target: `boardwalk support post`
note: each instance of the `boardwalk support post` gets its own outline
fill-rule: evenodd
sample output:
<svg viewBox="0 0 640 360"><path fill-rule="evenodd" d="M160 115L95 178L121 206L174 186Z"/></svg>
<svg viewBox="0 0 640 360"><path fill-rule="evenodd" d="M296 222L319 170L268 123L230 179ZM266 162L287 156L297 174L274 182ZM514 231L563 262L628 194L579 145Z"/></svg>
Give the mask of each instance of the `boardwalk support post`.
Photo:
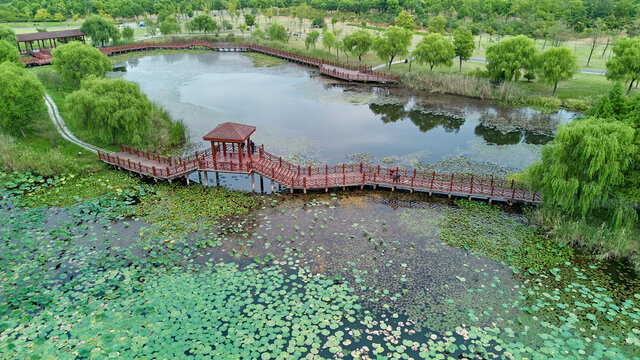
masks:
<svg viewBox="0 0 640 360"><path fill-rule="evenodd" d="M264 193L264 182L263 177L264 176L260 175L260 187L261 193Z"/></svg>
<svg viewBox="0 0 640 360"><path fill-rule="evenodd" d="M303 191L305 195L307 193L306 182L306 177L304 177L303 180Z"/></svg>
<svg viewBox="0 0 640 360"><path fill-rule="evenodd" d="M251 172L251 178L252 192L255 192L255 181L254 172Z"/></svg>
<svg viewBox="0 0 640 360"><path fill-rule="evenodd" d="M208 175L208 171L204 171L204 176L205 186L207 187L209 186Z"/></svg>

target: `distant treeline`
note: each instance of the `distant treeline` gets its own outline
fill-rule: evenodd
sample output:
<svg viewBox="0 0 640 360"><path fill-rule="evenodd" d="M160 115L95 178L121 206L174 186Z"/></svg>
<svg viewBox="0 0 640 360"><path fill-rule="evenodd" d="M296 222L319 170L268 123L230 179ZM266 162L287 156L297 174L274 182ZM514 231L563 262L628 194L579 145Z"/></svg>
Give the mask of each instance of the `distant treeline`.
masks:
<svg viewBox="0 0 640 360"><path fill-rule="evenodd" d="M358 17L380 22L389 22L403 9L415 14L418 26L426 24L429 16L440 14L446 17L448 28L454 28L461 23L475 23L478 32L533 35L537 32L542 38L556 24L560 22L568 29L581 33L586 28L598 27L613 31L626 30L632 37L640 32L639 14L640 0L358 0L202 0L14 0L10 2L0 0L0 21L59 21L84 17L92 13L108 15L114 18L131 18L149 15L184 15L191 16L197 11L228 10L242 12L271 9L275 13L313 18L318 17L318 11L336 12L325 16L337 17L341 20L353 20Z"/></svg>

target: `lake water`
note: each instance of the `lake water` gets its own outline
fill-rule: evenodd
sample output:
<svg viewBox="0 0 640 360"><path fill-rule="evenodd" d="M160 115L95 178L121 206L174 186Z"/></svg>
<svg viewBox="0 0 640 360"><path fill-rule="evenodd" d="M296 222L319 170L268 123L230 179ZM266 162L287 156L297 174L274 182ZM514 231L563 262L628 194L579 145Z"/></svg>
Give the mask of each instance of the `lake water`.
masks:
<svg viewBox="0 0 640 360"><path fill-rule="evenodd" d="M432 163L452 156L463 155L471 159L509 167L524 168L538 158L541 145L549 141L558 123L571 120L576 114L564 111L547 115L531 109L503 107L495 103L458 97L431 94L413 95L402 88L340 82L320 76L313 68L288 63L268 68L256 68L249 57L233 53L185 53L143 57L125 62L126 72L116 75L137 83L149 98L165 107L173 117L185 121L191 141L205 146L201 137L219 124L228 121L253 125L258 128L253 138L257 144L264 144L266 150L305 163L340 163L352 160L352 154L369 154L373 162L384 160L411 167L419 163Z"/></svg>

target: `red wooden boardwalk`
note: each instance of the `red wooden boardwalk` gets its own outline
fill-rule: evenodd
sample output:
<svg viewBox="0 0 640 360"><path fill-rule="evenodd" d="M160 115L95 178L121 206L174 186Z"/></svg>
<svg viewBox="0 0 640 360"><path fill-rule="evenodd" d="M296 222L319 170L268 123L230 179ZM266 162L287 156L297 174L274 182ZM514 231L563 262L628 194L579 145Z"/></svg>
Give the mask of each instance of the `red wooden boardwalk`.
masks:
<svg viewBox="0 0 640 360"><path fill-rule="evenodd" d="M367 66L354 66L306 56L290 52L275 49L253 44L245 44L217 43L205 41L192 41L183 43L143 43L130 45L101 48L100 51L108 56L112 55L138 51L145 51L157 49L169 49L173 50L202 48L217 51L256 52L319 68L320 73L328 76L349 81L381 83L399 83L399 77L375 71ZM20 60L28 66L39 65L48 65L51 61L51 55L44 57L23 58Z"/></svg>
<svg viewBox="0 0 640 360"><path fill-rule="evenodd" d="M243 161L239 162L237 146L228 144L225 155L219 144L216 150L216 160L213 159L211 150L196 153L187 157L165 157L135 148L122 145L122 151L114 154L99 153L100 161L155 179L172 180L197 171L251 174L256 173L293 190L325 189L341 187L365 186L382 186L449 195L528 203L539 203L543 201L538 194L530 192L525 184L501 179L475 177L466 175L437 173L403 169L398 170L400 176L397 181L391 176L388 168L361 164L345 164L330 166L303 167L295 165L265 151L264 146L258 147L251 157L243 155Z"/></svg>

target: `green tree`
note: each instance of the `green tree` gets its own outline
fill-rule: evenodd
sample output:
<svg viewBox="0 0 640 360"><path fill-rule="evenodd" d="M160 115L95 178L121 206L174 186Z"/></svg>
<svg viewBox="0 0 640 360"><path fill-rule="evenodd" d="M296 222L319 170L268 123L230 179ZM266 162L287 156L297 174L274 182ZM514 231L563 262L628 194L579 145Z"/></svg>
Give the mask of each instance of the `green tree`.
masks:
<svg viewBox="0 0 640 360"><path fill-rule="evenodd" d="M416 30L415 29L415 27L414 16L406 11L402 10L397 16L394 20L395 25L406 29L410 31Z"/></svg>
<svg viewBox="0 0 640 360"><path fill-rule="evenodd" d="M518 80L521 76L521 71L524 70L530 72L534 67L537 50L534 41L523 35L520 35L515 37L506 39L497 44L488 47L486 52L487 68L489 75L493 81L511 81Z"/></svg>
<svg viewBox="0 0 640 360"><path fill-rule="evenodd" d="M51 15L48 11L47 9L38 9L35 15L34 16L34 20L40 22L47 22L45 21L51 20L52 16Z"/></svg>
<svg viewBox="0 0 640 360"><path fill-rule="evenodd" d="M572 78L578 69L577 66L577 57L568 47L564 46L565 47L555 47L548 50L541 54L537 62L537 72L541 82L547 84L554 86L552 96L555 96L558 82L567 80Z"/></svg>
<svg viewBox="0 0 640 360"><path fill-rule="evenodd" d="M102 54L99 50L87 44L83 44L78 41L72 41L53 50L52 53L53 57L52 62L53 67L57 70L63 83L68 86L76 86L80 84L80 81L90 75L103 76L106 72L111 70L112 66L111 62L106 55Z"/></svg>
<svg viewBox="0 0 640 360"><path fill-rule="evenodd" d="M376 38L373 43L373 48L382 60L388 63L388 68L391 69L391 65L395 56L403 56L408 54L408 48L411 42L412 32L403 28L395 26L388 27L381 37Z"/></svg>
<svg viewBox="0 0 640 360"><path fill-rule="evenodd" d="M244 15L245 23L246 25L251 28L253 25L254 27L255 21L256 19L254 15L250 14L246 14Z"/></svg>
<svg viewBox="0 0 640 360"><path fill-rule="evenodd" d="M238 25L238 28L241 32L243 36L244 32L247 30L247 25L244 23L242 23Z"/></svg>
<svg viewBox="0 0 640 360"><path fill-rule="evenodd" d="M282 25L278 24L273 24L269 27L268 32L269 38L274 41L277 41L285 43L288 41L288 35L285 28Z"/></svg>
<svg viewBox="0 0 640 360"><path fill-rule="evenodd" d="M607 71L606 75L607 79L616 80L628 81L629 85L626 93L628 96L634 84L640 77L640 38L621 38L616 44L613 49L614 56L606 64Z"/></svg>
<svg viewBox="0 0 640 360"><path fill-rule="evenodd" d="M592 217L604 217L611 227L617 228L637 221L637 215L627 202L618 200L616 192L625 182L625 175L632 166L636 153L636 145L634 145L634 129L622 122L594 117L588 117L583 119L578 119L567 125L560 126L554 139L543 147L541 160L533 164L527 171L527 179L534 189L541 192L546 206L557 209L570 216L583 218Z"/></svg>
<svg viewBox="0 0 640 360"><path fill-rule="evenodd" d="M81 26L80 30L86 34L91 38L94 43L100 43L103 47L105 42L107 42L112 38L115 42L119 37L119 31L112 22L101 16L97 15L90 15Z"/></svg>
<svg viewBox="0 0 640 360"><path fill-rule="evenodd" d="M347 35L343 38L343 42L350 48L350 53L354 56L358 56L360 66L362 62L361 58L371 49L374 39L370 32L366 30L359 30Z"/></svg>
<svg viewBox="0 0 640 360"><path fill-rule="evenodd" d="M163 35L166 35L177 34L181 32L181 28L179 24L178 23L176 18L172 16L168 16L161 24L160 26L160 30Z"/></svg>
<svg viewBox="0 0 640 360"><path fill-rule="evenodd" d="M428 64L431 71L435 65L441 65L439 64L450 66L454 63L452 60L455 55L455 47L450 41L439 34L434 33L426 35L416 46L416 48L412 53L416 62L423 64Z"/></svg>
<svg viewBox="0 0 640 360"><path fill-rule="evenodd" d="M192 28L200 31L204 31L204 33L211 32L217 30L218 26L217 22L208 15L203 14L199 15L192 20L191 23Z"/></svg>
<svg viewBox="0 0 640 360"><path fill-rule="evenodd" d="M0 129L8 133L15 135L22 134L24 137L29 132L34 114L38 114L44 105L44 91L42 85L34 74L28 71L22 66L9 62L0 63Z"/></svg>
<svg viewBox="0 0 640 360"><path fill-rule="evenodd" d="M428 25L427 30L432 33L438 33L443 34L447 31L445 31L447 21L446 20L442 15L436 15L438 16L431 17L428 21Z"/></svg>
<svg viewBox="0 0 640 360"><path fill-rule="evenodd" d="M141 143L143 138L148 135L152 127L150 116L152 105L145 95L141 93L137 85L120 78L110 79L91 77L82 82L81 88L67 96L66 104L71 114L75 119L89 130L95 133L103 141L115 144L119 141L128 144L137 145Z"/></svg>
<svg viewBox="0 0 640 360"><path fill-rule="evenodd" d="M18 53L17 47L13 45L6 40L0 38L0 63L7 61L18 64L20 63L20 57Z"/></svg>
<svg viewBox="0 0 640 360"><path fill-rule="evenodd" d="M337 47L336 46L337 39L334 33L330 32L325 32L323 35L322 44L324 47L328 49L328 51L331 51L331 48Z"/></svg>
<svg viewBox="0 0 640 360"><path fill-rule="evenodd" d="M315 44L317 41L320 35L320 33L316 30L314 30L307 34L305 41L306 50L307 48L307 51L312 43L315 50Z"/></svg>
<svg viewBox="0 0 640 360"><path fill-rule="evenodd" d="M586 116L595 116L605 118L612 118L621 121L626 121L633 107L629 103L628 98L624 96L624 91L621 84L618 81L607 94L601 97L595 105L588 109L585 113ZM640 121L635 126L640 126Z"/></svg>
<svg viewBox="0 0 640 360"><path fill-rule="evenodd" d="M458 27L454 32L453 36L454 40L455 54L459 59L460 66L459 71L462 72L462 62L468 60L472 55L475 48L475 42L471 30L469 30L464 27Z"/></svg>
<svg viewBox="0 0 640 360"><path fill-rule="evenodd" d="M128 41L132 41L134 37L134 29L130 27L127 26L122 29L122 38Z"/></svg>
<svg viewBox="0 0 640 360"><path fill-rule="evenodd" d="M5 40L9 42L11 44L17 44L17 37L12 29L6 26L2 25L0 25L0 40Z"/></svg>

